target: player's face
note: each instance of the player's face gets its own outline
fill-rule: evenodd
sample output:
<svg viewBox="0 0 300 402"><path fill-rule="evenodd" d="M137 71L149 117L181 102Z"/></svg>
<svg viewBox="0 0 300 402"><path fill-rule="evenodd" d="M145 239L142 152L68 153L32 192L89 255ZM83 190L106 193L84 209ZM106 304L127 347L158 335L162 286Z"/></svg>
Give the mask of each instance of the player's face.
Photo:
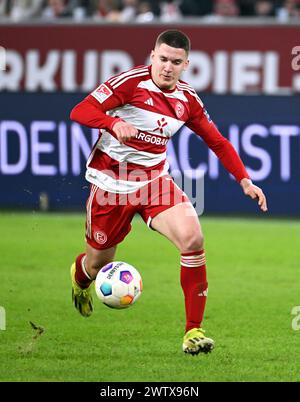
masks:
<svg viewBox="0 0 300 402"><path fill-rule="evenodd" d="M158 46L151 52L152 72L152 77L156 85L163 89L171 90L175 88L176 84L179 79L182 72L187 69L189 63L188 59L188 55L184 49L171 47L163 43Z"/></svg>

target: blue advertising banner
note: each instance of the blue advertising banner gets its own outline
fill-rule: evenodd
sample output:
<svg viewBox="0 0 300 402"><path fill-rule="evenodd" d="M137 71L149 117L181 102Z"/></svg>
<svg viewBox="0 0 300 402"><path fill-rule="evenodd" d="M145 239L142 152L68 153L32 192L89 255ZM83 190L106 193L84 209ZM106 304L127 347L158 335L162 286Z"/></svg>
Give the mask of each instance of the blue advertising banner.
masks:
<svg viewBox="0 0 300 402"><path fill-rule="evenodd" d="M83 209L88 195L89 184L84 180L85 164L91 148L98 135L97 131L85 128L69 120L69 113L73 106L83 98L83 94L1 93L0 101L0 208L15 208L38 209L43 201L53 210ZM269 203L269 213L277 215L300 215L300 97L260 96L205 95L201 97L208 111L224 136L228 138L240 154L253 181L265 190ZM184 171L187 176L201 178L198 172L204 172L204 213L258 213L257 204L244 196L241 188L220 164L218 160L202 141L187 128L183 128L168 144L168 160L174 177Z"/></svg>

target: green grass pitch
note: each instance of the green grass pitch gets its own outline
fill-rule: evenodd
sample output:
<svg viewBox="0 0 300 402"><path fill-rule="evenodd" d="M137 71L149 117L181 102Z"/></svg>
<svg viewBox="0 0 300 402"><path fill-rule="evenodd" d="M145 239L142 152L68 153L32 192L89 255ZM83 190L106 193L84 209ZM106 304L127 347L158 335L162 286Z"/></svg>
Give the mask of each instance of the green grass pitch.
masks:
<svg viewBox="0 0 300 402"><path fill-rule="evenodd" d="M86 320L72 307L69 268L75 256L84 249L84 216L80 214L1 213L0 220L0 275L0 305L6 310L6 330L0 330L0 381L178 381L182 382L221 381L300 381L300 330L292 330L292 307L300 305L299 278L300 245L300 223L284 220L244 218L202 218L208 267L209 293L204 323L205 333L216 341L216 349L209 355L190 356L183 353L181 347L184 325L184 305L179 279L178 252L168 241L158 234L149 230L141 220L134 220L132 232L118 248L117 259L127 261L138 268L143 278L144 290L140 299L132 308L120 311L107 308L95 299L94 315ZM30 321L42 329L32 329Z"/></svg>

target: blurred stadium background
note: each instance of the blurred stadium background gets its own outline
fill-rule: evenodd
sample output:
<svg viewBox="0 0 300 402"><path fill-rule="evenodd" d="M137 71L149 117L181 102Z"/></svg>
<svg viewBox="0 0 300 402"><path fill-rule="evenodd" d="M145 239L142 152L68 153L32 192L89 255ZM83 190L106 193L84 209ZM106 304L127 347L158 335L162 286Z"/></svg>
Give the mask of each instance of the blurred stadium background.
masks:
<svg viewBox="0 0 300 402"><path fill-rule="evenodd" d="M19 283L12 284L7 275L8 266L20 280L26 269L29 288L38 286L37 275L51 280L49 267L63 284L56 299L62 303L56 314L65 314L71 306L65 295L70 285L62 270L82 247L84 214L77 219L59 213L69 211L83 212L88 190L84 177L85 161L97 136L96 131L83 128L69 120L69 113L73 106L100 83L113 74L147 62L157 34L170 27L181 29L191 37L190 69L183 78L197 90L212 118L238 151L255 183L264 189L269 201L269 214L262 218L256 204L244 197L239 187L224 170L210 151L185 128L169 143L168 153L171 171L184 171L194 175L201 167L205 172L205 196L204 215L242 215L247 218L241 224L230 220L220 226L213 220L205 219L209 240L212 292L208 310L208 316L221 317L226 342L228 318L223 315L222 305L235 285L236 315L239 303L252 298L254 290L250 285L264 274L251 270L262 263L266 268L264 282L270 299L260 296L259 306L267 305L275 294L277 307L269 311L269 325L263 337L269 340L270 332L283 342L283 351L287 353L286 331L290 331L291 309L300 303L297 282L297 270L299 262L300 162L300 0L217 0L213 1L179 0L162 1L120 0L0 0L0 217L2 262L0 304L7 309L7 327L12 326L24 337L27 332L18 317L50 321L42 308L36 306L33 291L29 296ZM259 356L246 355L250 365L257 357L256 374L237 365L240 376L227 372L226 349L217 369L213 360L202 379L281 379L279 367L268 370L272 365L260 366ZM53 356L52 369L29 377L25 361L14 371L16 347L9 342L6 369L1 372L2 379L61 379ZM155 280L147 269L153 257L157 268L162 262L146 251L147 241L137 238L146 254L137 258L133 247L130 254L130 241L121 256L141 269L148 285L145 301L155 289ZM149 374L142 363L131 378L115 374L115 380L172 379L165 376ZM172 378L178 381L195 381L194 366L188 362L185 378L179 372ZM97 366L95 362L93 374L71 377L65 367L65 379L97 380ZM280 276L274 250L284 253L283 267L289 278ZM296 366L298 347L291 370L284 371L282 379L299 378ZM51 305L53 298L44 283L37 294ZM230 274L243 276L245 272L250 288L244 289L245 283L230 282ZM218 282L225 272L214 272L214 268L222 263L222 255L228 266L227 277ZM144 316L142 301L135 316L130 310L129 315L138 327L138 315ZM279 346L273 350L271 345L268 352L274 361L280 361ZM222 246L217 260L213 242L216 237ZM253 338L253 332L247 330L247 319L238 329ZM45 254L55 258L41 271ZM60 354L67 359L69 351L62 340ZM176 262L175 253L167 249L164 264L168 266L168 254ZM67 325L65 339L73 338L72 325ZM289 298L283 308L278 303L285 293ZM256 228L251 217L259 216L261 220ZM51 215L37 215L37 211L58 212ZM93 331L98 326L93 320L90 328L81 331ZM109 313L105 311L104 320L111 326ZM229 253L229 247L237 247L238 254ZM38 373L37 361L29 362L36 368L31 373ZM286 332L276 333L275 328L284 327ZM247 312L258 325L257 315ZM52 322L62 326L57 317L53 316ZM227 243L226 233L230 233L232 244ZM76 322L75 311L68 322ZM264 349L265 345L257 345L257 353ZM279 218L288 217L282 227ZM13 257L17 250L21 263ZM234 267L229 264L229 260L239 262ZM105 374L99 379L106 380L112 378ZM32 306L24 312L22 304ZM275 325L282 312L285 317ZM179 292L177 283L172 297ZM240 351L240 363L246 357ZM12 294L19 303L12 304ZM21 343L17 335L12 342ZM0 330L0 341L5 338ZM240 345L247 347L245 339ZM218 327L215 321L210 328ZM281 229L285 237L280 239Z"/></svg>
<svg viewBox="0 0 300 402"><path fill-rule="evenodd" d="M156 35L167 27L175 26L184 30L192 39L191 67L184 77L198 92L213 119L238 150L255 182L264 188L269 198L270 214L283 215L298 215L300 211L300 160L299 156L300 138L299 118L300 64L299 52L300 14L299 1L257 1L243 0L143 2L135 0L123 0L75 1L51 0L46 4L42 1L5 1L1 0L0 39L1 53L6 56L6 69L0 72L0 149L1 188L8 189L0 195L0 208L81 209L87 193L77 189L87 187L83 177L85 160L98 133L83 128L69 121L69 113L74 104L109 76L137 65L146 63ZM214 155L204 147L197 147L199 140L184 129L169 145L169 158L172 171L190 171L190 175L201 168L205 171L205 213L257 213L256 205L243 200L238 187L219 165ZM153 12L149 18L141 11L146 4Z"/></svg>

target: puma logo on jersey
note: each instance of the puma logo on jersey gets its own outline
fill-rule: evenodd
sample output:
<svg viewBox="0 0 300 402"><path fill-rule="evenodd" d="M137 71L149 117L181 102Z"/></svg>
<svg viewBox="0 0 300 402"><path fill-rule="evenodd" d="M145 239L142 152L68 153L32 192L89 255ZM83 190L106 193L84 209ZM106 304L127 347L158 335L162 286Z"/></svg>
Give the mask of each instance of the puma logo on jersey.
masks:
<svg viewBox="0 0 300 402"><path fill-rule="evenodd" d="M144 103L151 106L154 106L153 100L151 97L144 102Z"/></svg>

